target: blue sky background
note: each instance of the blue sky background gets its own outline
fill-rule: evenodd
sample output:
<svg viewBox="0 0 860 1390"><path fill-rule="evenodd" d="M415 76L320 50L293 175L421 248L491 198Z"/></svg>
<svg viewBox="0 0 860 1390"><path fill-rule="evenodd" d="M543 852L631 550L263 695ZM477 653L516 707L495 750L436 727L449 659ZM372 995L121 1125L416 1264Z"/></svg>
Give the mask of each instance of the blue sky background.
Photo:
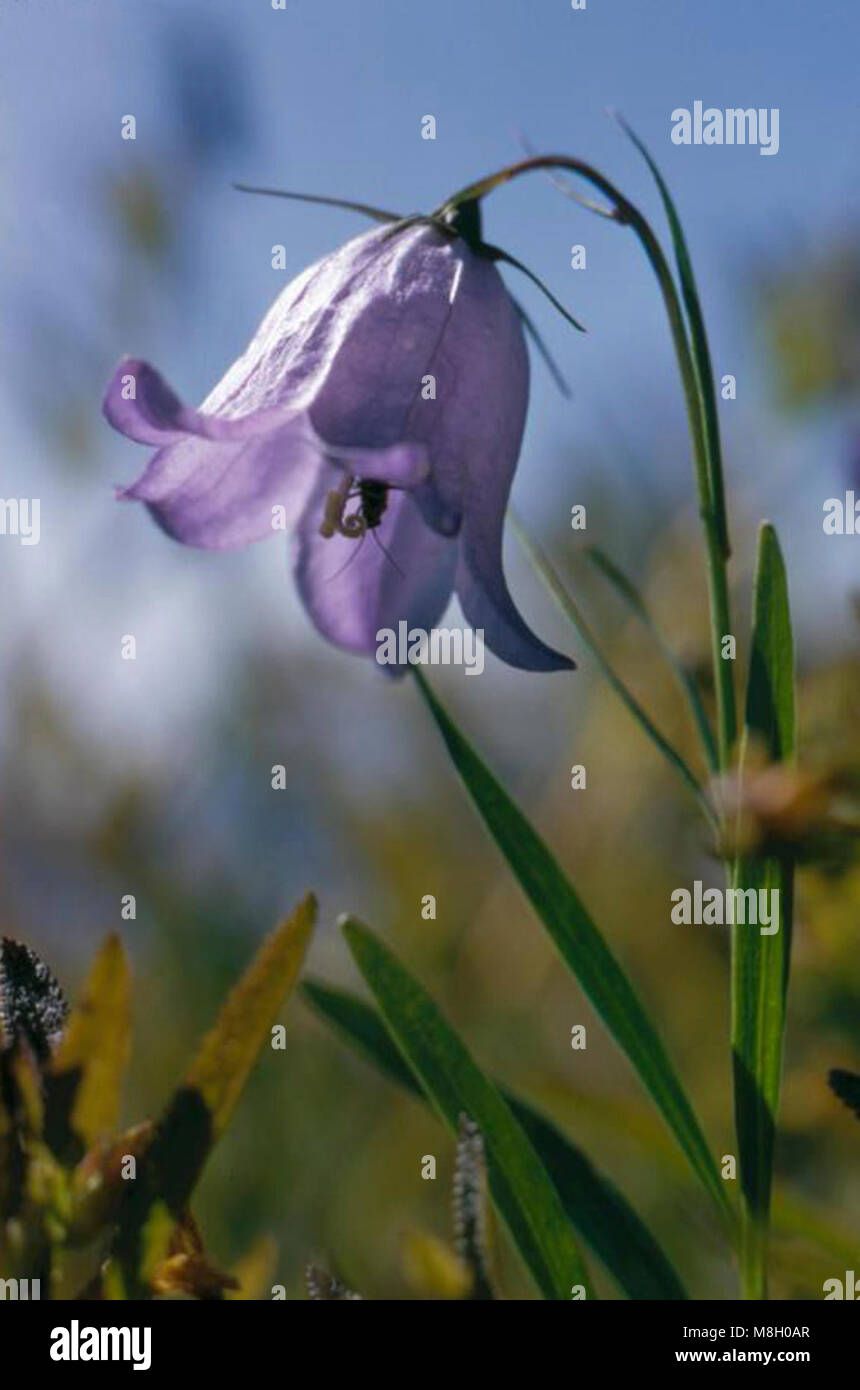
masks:
<svg viewBox="0 0 860 1390"><path fill-rule="evenodd" d="M824 612L801 579L796 602L812 641L847 630L847 593L856 566L849 540L822 542L819 504L844 477L844 422L833 415L788 423L770 409L748 290L749 270L806 257L855 225L858 207L857 12L854 4L729 0L717 7L680 1L594 0L577 13L563 0L437 0L428 6L383 0L290 2L279 12L266 1L188 3L4 0L0 7L3 340L0 378L1 494L42 496L42 540L38 548L3 547L9 602L0 616L4 648L36 658L83 722L169 753L176 730L193 723L236 642L311 652L334 675L345 658L321 646L291 594L278 542L230 556L198 555L166 542L138 508L117 506L111 487L140 471L144 451L112 434L98 417L102 388L123 351L153 358L184 399L197 402L245 345L269 302L292 274L364 227L351 213L245 197L230 189L233 178L348 196L407 210L430 207L464 183L519 156L518 131L539 149L575 153L595 163L663 225L647 173L604 109L619 107L653 149L678 200L694 255L718 372L736 373L740 398L722 409L729 471L740 530L765 511L781 523L795 572L829 586ZM523 281L515 286L573 383L574 401L564 402L537 361L529 426L515 495L528 516L555 524L585 487L579 464L628 517L646 494L680 506L692 496L680 392L656 287L631 235L587 215L536 176L497 193L486 205L486 234L538 271L590 330L576 336ZM744 147L679 148L670 142L670 112L697 99L716 106L779 107L781 147L775 158ZM170 233L157 255L130 248L109 190L149 178ZM511 576L526 609L546 624L545 605L512 557ZM134 671L116 660L118 637L133 631L147 656ZM568 268L572 242L587 246L588 272ZM129 112L137 118L137 141L120 140L120 121ZM286 245L287 272L269 265L273 243ZM437 120L436 141L420 139L421 117ZM183 680L170 677L181 652Z"/></svg>

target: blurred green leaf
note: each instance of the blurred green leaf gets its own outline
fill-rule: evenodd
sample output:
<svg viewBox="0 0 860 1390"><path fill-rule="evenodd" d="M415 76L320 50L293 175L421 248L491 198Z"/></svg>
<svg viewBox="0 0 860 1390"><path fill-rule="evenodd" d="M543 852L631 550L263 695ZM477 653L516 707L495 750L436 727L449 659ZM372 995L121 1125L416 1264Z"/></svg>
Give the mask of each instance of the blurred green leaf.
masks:
<svg viewBox="0 0 860 1390"><path fill-rule="evenodd" d="M272 933L262 945L251 964L230 994L211 1033L205 1038L198 1054L185 1078L185 1086L199 1092L211 1117L213 1138L217 1138L227 1126L253 1066L283 1002L296 980L311 934L316 908L314 897L308 896L299 906L294 914Z"/></svg>
<svg viewBox="0 0 860 1390"><path fill-rule="evenodd" d="M131 1038L131 1008L130 975L126 955L118 936L110 936L96 956L80 1001L70 1015L60 1044L51 1062L46 1079L46 1129L50 1145L62 1152L69 1129L87 1150L114 1132L119 1121L122 1086L129 1055Z"/></svg>
<svg viewBox="0 0 860 1390"><path fill-rule="evenodd" d="M438 726L453 761L482 818L532 906L608 1028L652 1096L687 1157L724 1218L731 1212L721 1179L692 1108L670 1062L660 1038L634 990L572 886L546 846L441 706L419 670L414 668L419 689Z"/></svg>
<svg viewBox="0 0 860 1390"><path fill-rule="evenodd" d="M588 1297L593 1297L589 1278L558 1195L539 1158L494 1085L482 1073L455 1032L449 1027L429 995L366 927L351 918L344 923L344 932L354 959L374 995L394 1039L453 1134L457 1133L461 1115L465 1113L480 1129L484 1139L493 1198L506 1221L517 1246L543 1295L550 1299L569 1299L573 1285L584 1285Z"/></svg>
<svg viewBox="0 0 860 1390"><path fill-rule="evenodd" d="M404 1234L402 1250L402 1263L404 1279L419 1299L458 1301L473 1298L473 1272L459 1253L446 1241L427 1230L409 1230ZM492 1294L483 1294L482 1297L492 1298Z"/></svg>
<svg viewBox="0 0 860 1390"><path fill-rule="evenodd" d="M793 910L793 863L788 858L741 858L734 867L733 884L742 890L779 891L779 931L764 935L758 926L734 925L732 932L733 945L732 1032L736 1122L744 1215L742 1261L743 1286L747 1297L765 1297L766 1234L769 1215L775 1127L779 1101L786 1002L790 963ZM794 663L792 632L785 569L776 533L767 523L760 530L753 607L753 630L740 765L740 779L751 756L763 753L772 764L792 759L795 745Z"/></svg>
<svg viewBox="0 0 860 1390"><path fill-rule="evenodd" d="M185 1218L188 1202L212 1147L229 1122L256 1059L266 1041L281 1005L295 982L311 935L316 909L315 899L311 895L263 942L247 970L231 992L211 1033L206 1037L194 1062L156 1127L151 1143L142 1157L122 1211L116 1245L118 1268L111 1267L111 1285L124 1287L127 1296L141 1296L147 1292L152 1271L166 1256L167 1243L165 1211L174 1223Z"/></svg>
<svg viewBox="0 0 860 1390"><path fill-rule="evenodd" d="M811 1245L821 1250L828 1260L846 1260L845 1268L850 1268L857 1255L857 1240L850 1228L843 1226L835 1228L833 1215L825 1214L803 1197L776 1185L773 1200L773 1229L775 1234L784 1237L801 1237Z"/></svg>
<svg viewBox="0 0 860 1390"><path fill-rule="evenodd" d="M760 527L753 605L753 627L745 720L745 736L763 743L772 762L780 762L792 758L795 748L795 713L793 641L785 567L775 529L768 522Z"/></svg>
<svg viewBox="0 0 860 1390"><path fill-rule="evenodd" d="M236 1281L236 1289L227 1292L226 1297L232 1301L264 1301L270 1298L278 1257L278 1246L274 1238L268 1234L259 1238L234 1266L232 1272Z"/></svg>
<svg viewBox="0 0 860 1390"><path fill-rule="evenodd" d="M375 1009L350 992L312 978L304 980L299 991L311 1005L342 1037L366 1056L389 1079L414 1095L425 1098L423 1087L401 1054Z"/></svg>
<svg viewBox="0 0 860 1390"><path fill-rule="evenodd" d="M158 1269L168 1257L172 1236L176 1226L176 1216L170 1210L165 1202L156 1199L151 1205L142 1227L141 1240L140 1280L147 1287L152 1285Z"/></svg>
<svg viewBox="0 0 860 1390"><path fill-rule="evenodd" d="M441 1300L458 1301L472 1297L472 1271L453 1247L429 1230L407 1230L403 1237L403 1278L420 1300Z"/></svg>
<svg viewBox="0 0 860 1390"><path fill-rule="evenodd" d="M684 1287L651 1234L620 1192L594 1168L586 1156L550 1121L508 1091L499 1088L510 1109L536 1150L557 1189L568 1218L630 1299L686 1299ZM428 1099L423 1086L403 1060L376 1011L354 995L314 980L304 982L302 992L315 1009L352 1045L365 1055L383 1074L413 1094Z"/></svg>
<svg viewBox="0 0 860 1390"><path fill-rule="evenodd" d="M70 1205L66 1221L67 1240L70 1246L83 1245L96 1238L101 1230L113 1225L127 1190L123 1170L129 1158L134 1158L138 1164L152 1140L153 1126L149 1123L142 1123L124 1131L118 1135L91 1148L72 1172L69 1187Z"/></svg>

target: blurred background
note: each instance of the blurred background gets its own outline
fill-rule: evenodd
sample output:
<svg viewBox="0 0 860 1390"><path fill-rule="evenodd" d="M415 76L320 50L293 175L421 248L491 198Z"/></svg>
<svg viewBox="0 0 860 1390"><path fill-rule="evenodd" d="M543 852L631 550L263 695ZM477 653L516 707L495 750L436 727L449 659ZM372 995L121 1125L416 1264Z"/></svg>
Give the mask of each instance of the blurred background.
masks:
<svg viewBox="0 0 860 1390"><path fill-rule="evenodd" d="M804 758L813 769L860 766L857 536L824 536L822 502L860 484L860 136L856 119L857 10L848 0L649 4L615 0L575 12L562 0L438 0L429 7L374 0L287 4L135 0L0 0L0 292L0 496L41 499L40 544L0 536L0 930L43 953L72 996L102 936L120 930L136 971L136 1034L127 1119L155 1113L257 940L310 887L322 903L312 973L356 987L334 920L347 909L377 928L428 986L489 1069L552 1113L626 1192L699 1297L734 1297L735 1274L681 1157L510 881L467 803L413 689L324 644L293 594L282 540L223 555L183 550L112 490L141 471L146 452L109 431L99 412L104 387L123 352L152 359L188 403L200 401L246 344L271 299L306 265L365 228L351 213L240 195L233 180L349 197L411 213L521 155L522 145L585 157L664 227L648 173L605 110L620 108L653 151L676 197L693 252L718 376L735 375L738 399L721 404L735 553L736 625L743 653L756 523L776 521L786 554L796 621ZM563 571L619 669L693 760L685 713L649 642L582 558L583 543L598 544L638 581L690 669L706 671L706 601L681 392L657 289L632 235L579 209L538 176L500 191L485 206L486 234L541 275L589 331L577 335L521 280L515 287L572 384L566 401L535 359L529 423L514 495L518 509ZM718 1155L732 1151L726 933L670 925L671 888L719 876L693 811L551 605L511 539L506 568L518 602L540 635L578 657L576 674L538 678L489 662L481 683L452 668L432 673L450 708L547 837L658 1018ZM447 1234L451 1145L434 1119L345 1050L294 997L287 1011L288 1050L264 1056L235 1125L208 1168L196 1209L212 1256L228 1267L256 1249L269 1278L300 1298L304 1260L318 1257L371 1297L414 1297L403 1265L403 1239L415 1226ZM802 875L778 1164L774 1294L820 1297L822 1280L854 1267L860 1223L860 1130L824 1085L829 1066L860 1067L860 874L811 869ZM780 149L673 146L669 114L694 104L780 108ZM503 1245L507 1295L532 1295ZM588 1024L588 1052L571 1052L570 1028ZM569 530L572 504L587 505L588 532ZM587 765L588 791L570 791L571 764ZM439 1181L420 1180L424 1153L438 1156ZM571 245L587 247L587 270L571 270ZM136 895L136 921L120 920L122 895ZM287 790L271 790L272 765L286 765ZM420 899L435 894L437 920L421 920ZM123 635L136 636L137 660L120 659ZM426 114L436 117L436 141L420 138ZM276 244L286 246L286 271L271 269ZM120 138L127 114L136 117L136 140Z"/></svg>

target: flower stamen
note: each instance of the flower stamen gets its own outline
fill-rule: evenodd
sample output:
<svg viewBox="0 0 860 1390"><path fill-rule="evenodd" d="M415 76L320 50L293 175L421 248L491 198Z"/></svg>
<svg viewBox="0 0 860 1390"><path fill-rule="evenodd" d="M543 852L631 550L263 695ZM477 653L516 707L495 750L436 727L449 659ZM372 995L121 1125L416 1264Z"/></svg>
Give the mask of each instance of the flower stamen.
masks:
<svg viewBox="0 0 860 1390"><path fill-rule="evenodd" d="M319 528L319 534L326 539L331 539L336 533L349 537L357 537L363 534L365 527L359 513L348 518L344 517L344 510L348 501L354 479L352 474L346 473L338 488L329 491L326 496L322 522ZM357 520L360 524L357 529L353 523Z"/></svg>

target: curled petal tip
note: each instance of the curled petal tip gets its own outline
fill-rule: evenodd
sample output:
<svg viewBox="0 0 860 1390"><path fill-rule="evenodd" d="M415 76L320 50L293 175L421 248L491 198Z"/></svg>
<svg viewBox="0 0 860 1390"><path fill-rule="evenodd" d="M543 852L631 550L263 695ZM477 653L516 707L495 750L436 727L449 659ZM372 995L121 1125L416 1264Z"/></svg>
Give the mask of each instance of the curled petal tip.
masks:
<svg viewBox="0 0 860 1390"><path fill-rule="evenodd" d="M456 587L467 623L485 631L486 645L505 662L530 671L573 670L574 662L544 645L521 619L506 588L501 563L501 533L528 404L528 359L520 319L495 263L468 239L479 234L475 207L462 197L452 202L451 226L441 229L425 220L361 236L301 274L282 291L249 346L197 410L185 405L150 363L128 356L119 363L104 399L104 416L120 432L154 450L140 478L116 492L118 499L143 501L163 531L183 543L217 550L246 544L286 530L294 533L295 575L300 595L318 631L344 649L372 656L377 652L377 631L404 622L428 632L439 622ZM403 674L385 664L386 675Z"/></svg>

